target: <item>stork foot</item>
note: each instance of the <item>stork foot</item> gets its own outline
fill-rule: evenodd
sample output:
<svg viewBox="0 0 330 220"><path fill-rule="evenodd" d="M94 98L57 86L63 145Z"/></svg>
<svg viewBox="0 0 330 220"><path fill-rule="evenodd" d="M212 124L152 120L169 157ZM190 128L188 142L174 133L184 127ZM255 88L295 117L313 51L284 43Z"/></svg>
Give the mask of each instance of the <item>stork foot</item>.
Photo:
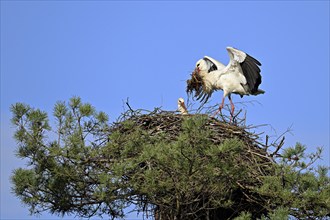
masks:
<svg viewBox="0 0 330 220"><path fill-rule="evenodd" d="M218 109L213 115L213 117L216 117L217 114L221 113L221 109Z"/></svg>
<svg viewBox="0 0 330 220"><path fill-rule="evenodd" d="M235 107L230 98L231 104L230 118L230 123L233 123L233 119L234 115Z"/></svg>
<svg viewBox="0 0 330 220"><path fill-rule="evenodd" d="M223 104L223 102L219 107L219 109L213 114L213 118L214 117L218 114L222 112Z"/></svg>

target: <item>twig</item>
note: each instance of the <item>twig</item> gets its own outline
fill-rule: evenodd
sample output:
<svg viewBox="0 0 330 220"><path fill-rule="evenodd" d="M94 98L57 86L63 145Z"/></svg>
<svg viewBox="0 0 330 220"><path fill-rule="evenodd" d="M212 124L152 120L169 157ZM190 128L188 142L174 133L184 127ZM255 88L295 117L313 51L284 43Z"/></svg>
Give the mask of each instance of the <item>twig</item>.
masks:
<svg viewBox="0 0 330 220"><path fill-rule="evenodd" d="M272 153L269 155L272 157L275 155L277 155L277 153L281 148L284 144L285 136L283 136L280 142L277 146L276 150Z"/></svg>
<svg viewBox="0 0 330 220"><path fill-rule="evenodd" d="M125 103L128 107L131 112L135 112L134 111L131 107L129 103L129 98L127 96L127 99Z"/></svg>

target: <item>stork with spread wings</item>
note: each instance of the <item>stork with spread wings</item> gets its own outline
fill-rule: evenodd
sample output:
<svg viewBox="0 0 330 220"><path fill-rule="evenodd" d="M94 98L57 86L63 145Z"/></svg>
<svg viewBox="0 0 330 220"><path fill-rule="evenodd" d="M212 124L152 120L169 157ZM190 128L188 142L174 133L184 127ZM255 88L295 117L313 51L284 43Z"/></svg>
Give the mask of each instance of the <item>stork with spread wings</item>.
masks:
<svg viewBox="0 0 330 220"><path fill-rule="evenodd" d="M231 47L226 47L230 58L229 64L226 66L213 58L206 56L204 58L197 61L195 68L191 76L191 79L187 80L187 93L194 93L194 97L198 100L204 103L208 101L213 92L217 90L223 90L223 96L222 101L216 114L224 107L225 98L227 95L231 105L231 115L233 115L235 107L232 101L231 96L232 93L240 95L242 97L245 95L257 95L265 93L258 88L261 83L260 67L261 63L257 60L244 52Z"/></svg>

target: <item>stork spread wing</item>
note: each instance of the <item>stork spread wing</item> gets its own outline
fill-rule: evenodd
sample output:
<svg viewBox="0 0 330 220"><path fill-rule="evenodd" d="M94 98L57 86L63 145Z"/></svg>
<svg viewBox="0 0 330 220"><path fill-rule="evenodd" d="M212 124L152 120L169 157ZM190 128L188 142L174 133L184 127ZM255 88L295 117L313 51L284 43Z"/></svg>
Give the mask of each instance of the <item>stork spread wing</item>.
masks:
<svg viewBox="0 0 330 220"><path fill-rule="evenodd" d="M207 63L208 69L208 73L212 71L217 70L217 66L209 59L206 57L204 57L203 60Z"/></svg>
<svg viewBox="0 0 330 220"><path fill-rule="evenodd" d="M225 66L225 65L214 59L208 56L204 56L203 60L207 62L209 67L211 68L208 69L208 73L215 70L219 70L224 68Z"/></svg>
<svg viewBox="0 0 330 220"><path fill-rule="evenodd" d="M240 62L241 67L244 75L247 81L248 86L251 94L258 92L258 87L261 83L261 77L260 70L259 66L261 66L261 64L259 61L247 54L243 62Z"/></svg>
<svg viewBox="0 0 330 220"><path fill-rule="evenodd" d="M232 47L227 47L227 52L228 50L231 59L231 63L233 62L237 62L240 64L243 74L246 79L248 87L249 93L253 95L254 94L258 93L258 87L261 83L261 79L260 70L259 66L261 66L261 63L257 60L244 52Z"/></svg>

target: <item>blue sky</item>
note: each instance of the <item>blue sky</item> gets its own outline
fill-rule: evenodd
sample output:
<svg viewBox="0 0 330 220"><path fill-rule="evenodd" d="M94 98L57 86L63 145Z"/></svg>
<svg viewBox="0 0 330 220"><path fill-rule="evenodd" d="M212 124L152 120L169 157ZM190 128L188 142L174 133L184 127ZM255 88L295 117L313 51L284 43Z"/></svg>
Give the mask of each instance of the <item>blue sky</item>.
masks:
<svg viewBox="0 0 330 220"><path fill-rule="evenodd" d="M261 63L263 81L260 88L266 91L264 95L242 98L233 95L233 102L256 100L259 104L243 106L247 113L248 124L270 124L262 130L273 135L282 133L291 126L293 134L286 137L286 146L293 146L297 141L307 145L309 152L313 152L319 146L324 147L323 158L318 164L329 166L329 5L329 1L232 1L163 1L159 2L151 1L1 1L1 215L1 219L35 219L35 216L28 216L29 211L10 192L9 177L13 169L25 166L25 162L15 157L16 144L12 137L14 130L10 122L10 105L16 102L23 102L51 113L54 103L59 100L65 101L75 95L92 104L99 110L107 112L113 122L123 110L123 101L129 98L130 104L133 108L151 109L162 106L163 110L176 110L178 97L187 98L185 91L185 82L190 76L196 61L206 54L226 64L229 59L225 47L233 46L246 52L258 59ZM211 103L220 103L222 95L221 91L213 94ZM57 217L44 212L39 219L53 219Z"/></svg>

